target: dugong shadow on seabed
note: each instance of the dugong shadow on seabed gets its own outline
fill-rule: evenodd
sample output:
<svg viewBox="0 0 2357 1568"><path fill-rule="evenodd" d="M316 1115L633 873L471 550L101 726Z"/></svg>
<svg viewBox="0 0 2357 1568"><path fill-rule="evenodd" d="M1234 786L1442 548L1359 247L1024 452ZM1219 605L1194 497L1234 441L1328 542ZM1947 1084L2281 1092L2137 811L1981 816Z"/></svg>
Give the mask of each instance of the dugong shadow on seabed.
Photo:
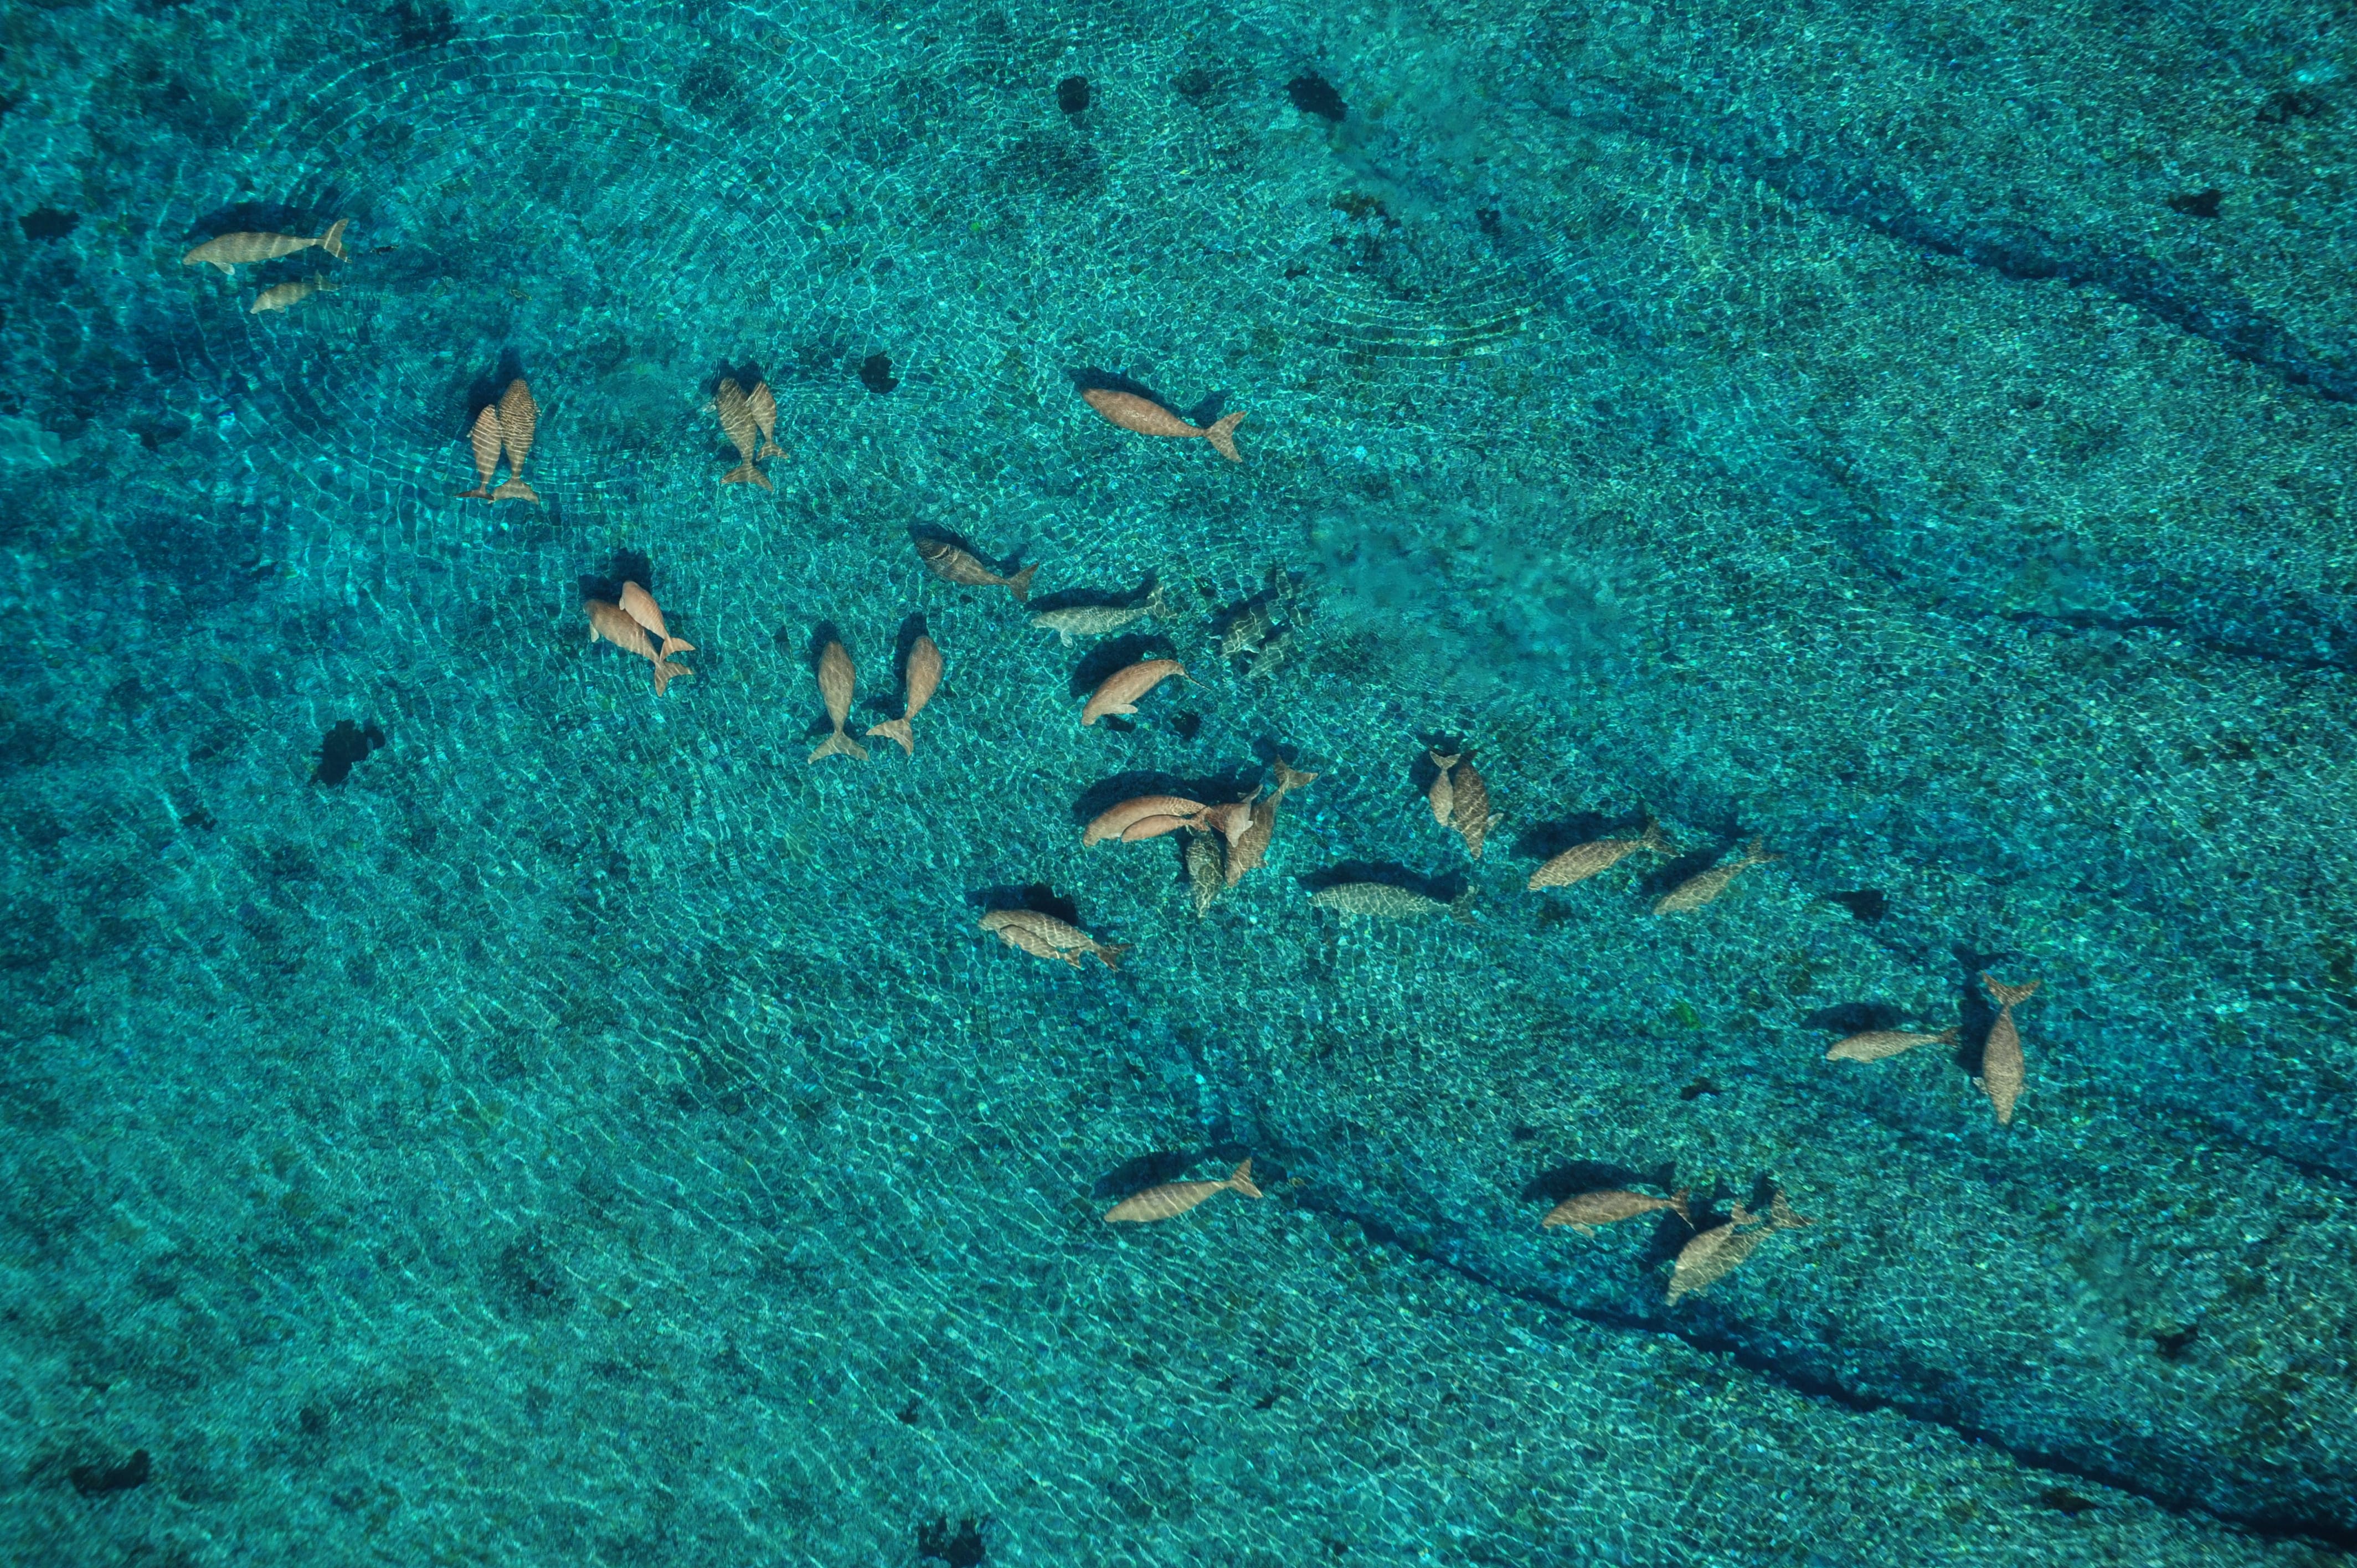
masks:
<svg viewBox="0 0 2357 1568"><path fill-rule="evenodd" d="M610 603L619 603L625 583L635 582L651 594L659 593L651 558L642 552L625 548L615 551L602 575L585 574L576 580L581 599L597 599Z"/></svg>
<svg viewBox="0 0 2357 1568"><path fill-rule="evenodd" d="M748 360L740 365L734 365L723 360L698 384L702 401L710 402L716 398L720 381L724 380L734 380L741 389L749 393L755 386L767 380L763 368L759 361Z"/></svg>
<svg viewBox="0 0 2357 1568"><path fill-rule="evenodd" d="M841 642L857 671L859 655L850 641L833 620L823 620L815 624L803 644L802 661L804 671L812 679L811 700L817 703L818 713L802 733L803 739L832 734L834 726L825 710L823 693L817 689L816 679L827 646L833 642ZM782 628L776 638L781 648L790 646L788 629Z"/></svg>
<svg viewBox="0 0 2357 1568"><path fill-rule="evenodd" d="M511 346L502 349L494 369L490 374L478 377L468 384L465 399L464 418L456 435L463 440L470 435L475 421L484 408L498 403L510 383L526 377L520 351Z"/></svg>
<svg viewBox="0 0 2357 1568"><path fill-rule="evenodd" d="M1619 1164L1576 1159L1549 1168L1532 1178L1519 1192L1523 1201L1544 1200L1552 1206L1579 1193L1623 1190L1641 1186L1656 1186L1669 1191L1674 1179L1674 1165L1665 1163L1648 1175Z"/></svg>
<svg viewBox="0 0 2357 1568"><path fill-rule="evenodd" d="M1449 744L1445 736L1425 736L1426 750L1418 753L1411 763L1410 780L1416 797L1428 800L1430 791L1440 772L1438 766L1433 759L1432 753L1436 752L1442 756L1463 755L1461 749Z"/></svg>
<svg viewBox="0 0 2357 1568"><path fill-rule="evenodd" d="M907 531L913 543L944 543L963 551L990 570L1002 575L1014 575L1021 563L1022 552L1020 548L1004 558L996 556L960 532L942 524L927 521L919 521L909 525ZM978 591L969 586L968 591Z"/></svg>
<svg viewBox="0 0 2357 1568"><path fill-rule="evenodd" d="M2018 961L2019 954L2008 950L1982 953L1960 943L1951 953L1960 966L1958 1026L1961 1035L1954 1055L1955 1063L1972 1077L1980 1077L1987 1038L1997 1019L1998 1010L1982 984L1981 974Z"/></svg>
<svg viewBox="0 0 2357 1568"><path fill-rule="evenodd" d="M1067 367L1064 371L1078 393L1098 389L1125 392L1146 399L1190 424L1206 427L1216 421L1229 394L1224 390L1212 392L1192 409L1183 411L1154 389L1142 382L1121 373L1086 367Z"/></svg>
<svg viewBox="0 0 2357 1568"><path fill-rule="evenodd" d="M904 618L896 634L888 681L877 682L881 689L873 691L856 705L860 709L896 718L902 713L905 702L908 660L918 639L929 635L928 618L921 612L914 612Z"/></svg>
<svg viewBox="0 0 2357 1568"><path fill-rule="evenodd" d="M1084 585L1060 589L1049 594L1036 596L1028 600L1027 609L1035 614L1081 607L1125 609L1138 607L1147 603L1158 583L1157 577L1150 571L1136 587L1126 589L1107 589Z"/></svg>
<svg viewBox="0 0 2357 1568"><path fill-rule="evenodd" d="M1650 1273L1672 1262L1696 1235L1729 1223L1733 1219L1731 1201L1737 1195L1716 1177L1706 1187L1694 1188L1687 1197L1688 1218L1681 1218L1673 1211L1663 1211L1635 1264L1640 1273ZM1780 1191L1770 1174L1759 1172L1741 1200L1748 1212L1756 1217L1767 1216ZM1652 1183L1667 1190L1672 1185L1667 1179Z"/></svg>
<svg viewBox="0 0 2357 1568"><path fill-rule="evenodd" d="M1159 770L1135 770L1119 773L1090 786L1074 801L1071 811L1075 822L1083 825L1121 801L1153 796L1175 796L1215 806L1236 800L1249 793L1258 775L1258 769L1231 768L1218 775L1188 779Z"/></svg>
<svg viewBox="0 0 2357 1568"><path fill-rule="evenodd" d="M1026 909L1050 917L1084 930L1075 901L1055 894L1048 883L1035 883L1024 886L998 885L970 891L964 897L968 906L982 914L1015 909Z"/></svg>
<svg viewBox="0 0 2357 1568"><path fill-rule="evenodd" d="M699 382L695 427L710 444L707 455L715 461L732 462L738 456L725 429L713 415L721 381L731 380L747 394L767 379L759 361L748 361L738 367L723 360Z"/></svg>
<svg viewBox="0 0 2357 1568"><path fill-rule="evenodd" d="M1661 1216L1636 1263L1641 1272L1649 1272L1673 1261L1696 1235L1732 1221L1731 1207L1722 1208L1737 1196L1720 1180L1714 1178L1707 1187L1695 1188L1687 1198L1690 1221L1666 1210ZM1741 1199L1747 1210L1757 1217L1766 1215L1779 1190L1770 1175L1760 1173Z"/></svg>
<svg viewBox="0 0 2357 1568"><path fill-rule="evenodd" d="M1641 832L1650 815L1641 810L1611 818L1593 811L1531 823L1512 840L1512 854L1544 863L1574 847L1609 838L1633 837Z"/></svg>
<svg viewBox="0 0 2357 1568"><path fill-rule="evenodd" d="M1121 1199L1160 1184L1181 1179L1197 1167L1220 1166L1219 1176L1246 1157L1255 1156L1255 1150L1246 1144L1220 1140L1197 1150L1161 1150L1133 1157L1095 1177L1090 1194L1096 1199ZM1265 1183L1275 1173L1263 1168L1260 1173ZM1265 1156L1257 1157L1261 1167L1268 1165Z"/></svg>
<svg viewBox="0 0 2357 1568"><path fill-rule="evenodd" d="M1663 864L1659 864L1638 878L1634 887L1639 896L1648 900L1656 899L1725 861L1731 852L1757 836L1736 828L1714 833L1706 843Z"/></svg>
<svg viewBox="0 0 2357 1568"><path fill-rule="evenodd" d="M1347 884L1377 883L1392 886L1447 904L1453 903L1471 884L1462 872L1451 872L1436 876L1422 875L1396 863L1381 863L1350 860L1298 878L1303 886L1312 892Z"/></svg>
<svg viewBox="0 0 2357 1568"><path fill-rule="evenodd" d="M1895 1029L1904 1021L1905 1014L1896 1006L1887 1003L1863 1000L1845 1002L1819 1009L1795 1020L1803 1030L1824 1031L1842 1038L1864 1032Z"/></svg>
<svg viewBox="0 0 2357 1568"><path fill-rule="evenodd" d="M1176 657L1175 646L1168 638L1153 632L1112 638L1085 655L1075 667L1069 683L1069 693L1075 698L1089 696L1113 672L1147 660Z"/></svg>
<svg viewBox="0 0 2357 1568"><path fill-rule="evenodd" d="M291 201L244 201L214 209L194 220L183 237L191 247L223 235L241 232L287 233L307 237L321 233L339 218L354 217L348 209L352 197L339 187L329 186L317 191L310 199Z"/></svg>

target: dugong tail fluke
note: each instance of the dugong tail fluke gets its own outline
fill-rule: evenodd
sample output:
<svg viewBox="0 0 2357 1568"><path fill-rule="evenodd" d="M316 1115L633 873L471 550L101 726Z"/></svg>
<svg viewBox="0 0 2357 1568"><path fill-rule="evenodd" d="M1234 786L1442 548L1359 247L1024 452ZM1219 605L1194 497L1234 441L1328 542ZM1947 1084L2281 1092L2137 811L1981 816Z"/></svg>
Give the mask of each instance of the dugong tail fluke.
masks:
<svg viewBox="0 0 2357 1568"><path fill-rule="evenodd" d="M1224 416L1205 430L1204 434L1213 447L1229 461L1240 463L1242 459L1232 437L1232 433L1246 416L1240 412Z"/></svg>

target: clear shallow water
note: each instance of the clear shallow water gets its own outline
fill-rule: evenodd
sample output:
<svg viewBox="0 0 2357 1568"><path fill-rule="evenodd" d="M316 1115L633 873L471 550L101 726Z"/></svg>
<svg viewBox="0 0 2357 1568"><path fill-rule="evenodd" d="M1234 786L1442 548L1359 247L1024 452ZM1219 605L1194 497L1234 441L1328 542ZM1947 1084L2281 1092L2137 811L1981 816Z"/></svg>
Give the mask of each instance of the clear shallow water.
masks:
<svg viewBox="0 0 2357 1568"><path fill-rule="evenodd" d="M6 875L0 1519L11 1561L775 1563L2328 1563L2357 1541L2351 1339L2350 547L2352 35L2330 7L2016 17L1959 9L685 10L263 12L199 5L8 12L0 451ZM909 530L949 528L1057 596L1161 582L1176 613L1150 627L1201 682L1156 693L1127 734L1076 722L1110 639L1063 647L1009 600L926 574ZM1288 801L1268 862L1198 921L1175 840L1081 849L1087 812L1146 782L1251 786L1275 746L1319 779ZM1565 1190L1661 1175L1728 1208L1770 1180L1810 1217L1702 1294L1663 1304L1677 1224L1542 1230ZM949 664L912 755L816 765L818 643L840 636L877 703L916 615ZM1115 431L1078 401L1075 371L1245 412L1242 463ZM517 372L541 402L533 508L462 503L469 417ZM583 637L582 590L643 565L695 672L657 701L640 663ZM1039 886L1126 958L1077 973L997 945L977 916ZM758 369L780 401L776 492L727 486L711 388ZM2009 1127L1975 1089L1986 972L2045 986L2022 1010L2029 1082ZM1439 739L1470 748L1501 818L1478 863L1424 804L1417 759ZM1157 1174L1216 1175L1248 1153L1265 1193L1135 1230L1097 1217ZM1561 892L1523 889L1544 855L1653 813L1682 850ZM208 235L344 219L352 252L216 274L177 259ZM1474 895L1464 920L1345 921L1308 897L1338 872ZM1757 834L1781 854L1705 911L1657 920L1649 900ZM1219 656L1222 619L1277 575L1286 653L1256 671ZM1965 1042L1867 1065L1822 1059L1844 1032L1960 1023ZM333 788L312 774L339 721L387 738ZM339 289L256 317L260 289L331 274Z"/></svg>

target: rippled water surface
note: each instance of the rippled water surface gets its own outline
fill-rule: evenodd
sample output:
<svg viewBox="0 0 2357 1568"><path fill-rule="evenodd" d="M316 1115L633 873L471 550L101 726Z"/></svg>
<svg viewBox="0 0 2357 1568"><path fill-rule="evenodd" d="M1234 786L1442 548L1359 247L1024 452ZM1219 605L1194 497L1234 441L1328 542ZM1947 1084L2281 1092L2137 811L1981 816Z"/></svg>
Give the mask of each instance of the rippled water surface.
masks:
<svg viewBox="0 0 2357 1568"><path fill-rule="evenodd" d="M2357 27L2340 5L1594 4L554 5L30 2L0 12L0 1556L25 1564L1351 1565L2322 1564L2357 1552ZM1223 807L1276 783L1309 772L1232 888L1209 835L1082 844L1099 811L1147 794ZM822 651L847 652L852 736L895 715L920 634L946 663L913 744L823 758ZM525 500L477 501L469 428L519 379L537 406ZM650 588L687 670L664 690L582 607ZM1103 420L1081 393L1124 388L1233 434L1242 461ZM723 380L775 399L770 487L732 483ZM1157 1182L1219 1179L1249 1156L1254 1185L1146 1226L1102 1217ZM1529 886L1551 856L1656 822L1662 841L1573 886ZM321 234L339 242L221 272L180 258L225 233ZM1605 1190L1689 1197L1584 1233L1540 1221L1559 1200ZM1045 913L1114 951L1069 967L982 929ZM1102 679L1166 657L1186 665L1124 717L1080 722ZM946 580L918 552L948 540L1029 591ZM1826 1058L1850 1035L1957 1032L1876 1061ZM1150 611L1063 638L1037 615ZM1996 1114L2010 1032L2025 1064L2009 1122ZM1761 852L1698 908L1663 898ZM2002 1019L1982 977L2038 991ZM1729 1242L1741 1267L1684 1288Z"/></svg>

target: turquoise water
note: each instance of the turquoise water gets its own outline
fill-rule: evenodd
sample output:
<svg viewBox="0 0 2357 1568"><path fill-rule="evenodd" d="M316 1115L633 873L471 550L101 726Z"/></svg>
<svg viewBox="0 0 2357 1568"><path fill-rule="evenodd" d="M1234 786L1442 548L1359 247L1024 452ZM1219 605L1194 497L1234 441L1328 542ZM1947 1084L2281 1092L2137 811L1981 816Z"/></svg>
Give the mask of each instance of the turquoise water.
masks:
<svg viewBox="0 0 2357 1568"><path fill-rule="evenodd" d="M2323 1564L2357 1548L2356 860L2357 27L2341 6L1609 5L264 6L37 3L2 15L1 780L0 1557L26 1564ZM1266 861L1198 916L1181 835L1082 848L1082 824L1135 794L1234 800L1283 759L1318 778L1286 800ZM1777 1191L1807 1219L1672 1306L1669 1273L1696 1230L1660 1210L1584 1234L1540 1219L1579 1191L1687 1189L1705 1230ZM914 746L816 762L825 642L855 662L854 731L899 714L897 665L921 629L947 661ZM470 502L469 422L519 376L540 405L528 504ZM653 590L693 671L663 693L581 613L632 579ZM1078 392L1116 383L1203 420L1241 410L1240 463L1101 420ZM724 376L775 393L774 490L718 482L738 458L706 407ZM2005 1125L1974 1077L1995 1022L1982 974L2019 984L2026 1087ZM1042 908L1127 952L1076 970L1002 945L980 918ZM1496 812L1480 860L1426 801L1434 746L1470 758ZM1673 844L1572 887L1526 888L1546 857L1655 819ZM1135 1228L1101 1216L1157 1180L1219 1177L1248 1155L1258 1188ZM223 232L318 233L341 218L347 242L221 274L178 258ZM1031 582L1031 604L929 573L911 540L950 533ZM1157 655L1186 663L1121 729L1079 716L1102 675ZM1454 906L1417 919L1341 915L1312 891L1367 879ZM1652 901L1759 838L1771 853L1705 908L1657 917ZM1062 644L1039 609L1142 602L1151 580L1167 615ZM1824 1059L1861 1029L1962 1033L1877 1062ZM339 286L256 315L261 291L308 279Z"/></svg>

